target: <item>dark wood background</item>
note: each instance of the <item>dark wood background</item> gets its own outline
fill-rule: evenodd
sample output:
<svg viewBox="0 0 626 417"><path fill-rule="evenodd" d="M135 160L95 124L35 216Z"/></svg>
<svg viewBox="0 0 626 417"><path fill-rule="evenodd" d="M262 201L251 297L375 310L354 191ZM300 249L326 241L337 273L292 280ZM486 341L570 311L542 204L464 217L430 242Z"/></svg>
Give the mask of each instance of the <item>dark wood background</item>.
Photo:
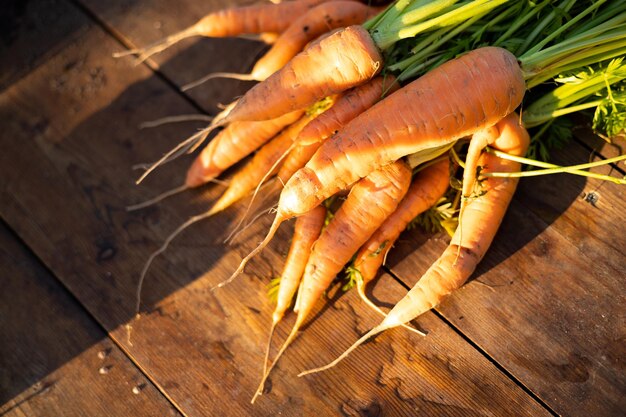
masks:
<svg viewBox="0 0 626 417"><path fill-rule="evenodd" d="M333 370L300 379L296 373L331 360L380 319L360 302L354 291L344 293L334 288L273 373L267 391L253 406L249 402L259 380L272 307L265 293L269 279L279 273L289 242L289 225L234 283L213 293L210 288L230 275L241 259L262 237L271 218L263 219L234 247L221 243L244 206L240 204L184 232L153 266L144 285L141 319L133 317L138 274L147 257L180 222L207 208L223 189L215 185L182 194L143 211L127 212L124 207L179 184L190 161L187 157L163 167L139 187L132 165L153 160L203 124L192 122L139 130L139 123L165 116L190 113L216 114L217 106L244 92L252 84L238 81L213 81L183 94L179 87L211 71L246 72L266 47L257 42L239 39L189 39L137 67L128 59L112 59L112 53L150 42L189 25L208 12L232 5L229 1L155 0L15 0L5 2L0 11L0 189L2 289L0 293L0 414L8 416L126 416L203 415L490 416L516 415L621 416L626 408L624 283L626 238L624 186L562 175L523 180L492 248L471 281L439 307L415 321L429 336L421 338L401 328L389 331L363 346ZM371 295L386 307L399 299L437 257L449 239L414 231L403 235ZM582 122L576 131L577 140L555 155L556 164L569 164L613 156L624 151L586 133ZM625 165L594 170L623 177ZM279 330L277 341L284 338L294 319L290 316Z"/></svg>

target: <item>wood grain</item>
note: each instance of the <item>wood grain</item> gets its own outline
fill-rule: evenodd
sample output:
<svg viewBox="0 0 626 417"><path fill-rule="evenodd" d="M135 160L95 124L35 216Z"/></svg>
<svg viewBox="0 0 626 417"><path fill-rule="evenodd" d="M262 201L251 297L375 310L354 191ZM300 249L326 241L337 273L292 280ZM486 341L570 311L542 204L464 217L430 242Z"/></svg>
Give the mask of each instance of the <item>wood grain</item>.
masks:
<svg viewBox="0 0 626 417"><path fill-rule="evenodd" d="M3 272L3 288L0 294L0 331L3 341L0 345L0 414L4 416L40 416L49 415L78 416L110 416L114 415L153 416L176 416L180 415L166 399L87 314L73 298L5 227L0 223L0 262Z"/></svg>
<svg viewBox="0 0 626 417"><path fill-rule="evenodd" d="M379 318L361 309L352 292L321 308L315 318L284 358L272 378L271 393L252 406L248 402L257 384L272 305L265 296L267 279L276 274L288 245L288 230L283 230L273 246L248 266L246 274L224 289L213 293L209 288L229 276L241 258L259 240L269 218L252 228L237 247L224 247L222 240L239 207L198 225L178 239L169 252L155 263L144 286L141 318L133 318L137 274L148 255L177 224L190 214L200 210L221 191L217 186L188 193L141 212L125 212L124 206L179 183L186 161L169 163L140 189L132 184L131 164L155 158L189 128L175 126L140 132L135 126L152 115L191 111L190 104L147 68L108 58L118 46L108 34L87 21L84 36L68 44L66 48L0 94L0 116L5 122L2 137L0 213L26 243L185 415L338 415L408 415L421 411L428 415L546 415L550 414L442 321L429 314L423 320L431 335L424 339L401 331L391 332L368 344L338 369L310 378L295 378L296 372L331 359ZM400 286L386 278L379 299L389 304L404 292ZM279 341L287 329L279 331Z"/></svg>

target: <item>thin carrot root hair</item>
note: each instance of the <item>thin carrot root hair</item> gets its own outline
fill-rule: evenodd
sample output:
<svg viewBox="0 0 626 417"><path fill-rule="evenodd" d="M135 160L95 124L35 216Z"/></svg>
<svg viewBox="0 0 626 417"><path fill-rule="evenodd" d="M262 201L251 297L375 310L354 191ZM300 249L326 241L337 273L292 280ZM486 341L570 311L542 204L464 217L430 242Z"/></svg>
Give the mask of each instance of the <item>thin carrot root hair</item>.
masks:
<svg viewBox="0 0 626 417"><path fill-rule="evenodd" d="M254 404L258 396L262 395L265 383L271 372L278 362L280 358L296 337L301 324L298 320L296 322L291 332L285 341L276 355L270 366L264 369L264 373L259 385L256 391L251 400L251 404Z"/></svg>
<svg viewBox="0 0 626 417"><path fill-rule="evenodd" d="M275 332L276 326L278 322L274 321L273 320L270 330L269 334L263 362L263 375L266 375L268 370L268 365L271 346L272 339ZM256 398L258 392L257 388L257 392L251 402L252 403L254 403L254 399ZM262 392L262 388L261 386L261 390Z"/></svg>
<svg viewBox="0 0 626 417"><path fill-rule="evenodd" d="M212 116L201 114L185 114L183 115L168 116L149 121L143 122L139 125L139 129L152 128L161 126L166 124L183 122L194 121L210 122L215 118Z"/></svg>
<svg viewBox="0 0 626 417"><path fill-rule="evenodd" d="M192 152L198 146L205 141L209 134L215 129L221 127L227 123L221 121L216 123L212 123L210 126L198 132L181 142L156 161L150 164L143 174L136 180L136 184L139 184L158 167L170 162L187 153Z"/></svg>
<svg viewBox="0 0 626 417"><path fill-rule="evenodd" d="M219 283L211 288L212 292L219 288L221 288L233 281L243 270L250 259L251 259L263 250L271 240L282 223L287 218L283 216L278 212L266 236L262 242L252 251L243 259L238 267L232 274L229 278Z"/></svg>
<svg viewBox="0 0 626 417"><path fill-rule="evenodd" d="M114 58L119 58L131 55L137 55L133 65L139 65L147 59L156 54L159 53L182 40L190 37L202 35L199 29L196 25L194 25L177 33L170 35L143 48L137 48L112 54Z"/></svg>
<svg viewBox="0 0 626 417"><path fill-rule="evenodd" d="M139 203L125 207L127 212L133 211L145 208L155 204L169 197L180 193L190 188L185 184L181 185L165 191L154 197Z"/></svg>
<svg viewBox="0 0 626 417"><path fill-rule="evenodd" d="M238 80L243 81L261 81L256 76L251 73L243 73L221 72L213 72L202 77L196 80L182 86L181 89L183 91L187 91L200 85L210 80L215 79L221 78Z"/></svg>
<svg viewBox="0 0 626 417"><path fill-rule="evenodd" d="M139 314L140 310L142 287L149 268L156 257L165 251L174 238L191 225L201 220L211 217L215 213L209 211L190 218L182 224L167 237L161 247L152 253L146 262L141 272L139 281L137 286L136 299L136 314Z"/></svg>
<svg viewBox="0 0 626 417"><path fill-rule="evenodd" d="M274 203L272 206L263 208L258 211L250 221L246 224L239 230L235 231L235 230L231 231L223 243L228 244L233 244L243 232L244 232L263 216L272 212L276 210L276 206Z"/></svg>
<svg viewBox="0 0 626 417"><path fill-rule="evenodd" d="M186 184L181 185L165 191L149 199L139 203L132 205L126 207L126 211L130 212L136 210L143 209L160 202L172 196L176 195L185 191L192 188ZM228 181L223 180L216 178L214 178L207 181L207 183L211 183L226 187L230 184Z"/></svg>

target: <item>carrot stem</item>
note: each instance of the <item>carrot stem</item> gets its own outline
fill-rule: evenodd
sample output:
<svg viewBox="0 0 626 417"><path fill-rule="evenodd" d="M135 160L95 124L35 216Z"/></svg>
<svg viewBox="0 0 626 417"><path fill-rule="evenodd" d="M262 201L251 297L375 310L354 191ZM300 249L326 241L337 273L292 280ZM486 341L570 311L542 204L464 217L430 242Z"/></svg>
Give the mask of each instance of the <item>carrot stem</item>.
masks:
<svg viewBox="0 0 626 417"><path fill-rule="evenodd" d="M512 155L487 147L486 151L498 157L528 165L540 167L547 169L518 172L493 172L482 174L483 177L509 177L513 178L522 177L528 177L560 173L568 173L583 176L610 181L617 184L626 184L626 179L622 179L605 175L584 171L582 169L592 168L626 160L626 155L622 155L613 158L589 163L570 166L561 166L531 159Z"/></svg>
<svg viewBox="0 0 626 417"><path fill-rule="evenodd" d="M495 46L500 46L514 34L532 18L538 14L545 6L552 3L552 0L545 0L545 1L535 6L531 6L531 8L528 12L517 19L509 27L493 44Z"/></svg>
<svg viewBox="0 0 626 417"><path fill-rule="evenodd" d="M404 27L395 34L394 38L381 40L377 43L383 50L398 40L413 37L427 30L458 24L474 16L488 11L509 1L509 0L475 0L437 17L428 20L414 25Z"/></svg>
<svg viewBox="0 0 626 417"><path fill-rule="evenodd" d="M556 12L557 11L553 10L538 24L534 28L532 32L526 37L523 44L516 50L516 55L521 55L543 31L548 24L556 17ZM569 11L574 4L576 0L565 0L558 6L555 8L565 12Z"/></svg>
<svg viewBox="0 0 626 417"><path fill-rule="evenodd" d="M539 42L532 47L527 53L532 53L540 50L547 45L547 44L576 23L578 22L584 17L598 9L602 5L607 1L605 0L599 0L590 6L567 22L545 37ZM573 6L573 2L569 2L569 7ZM565 8L565 12L569 10L569 8Z"/></svg>

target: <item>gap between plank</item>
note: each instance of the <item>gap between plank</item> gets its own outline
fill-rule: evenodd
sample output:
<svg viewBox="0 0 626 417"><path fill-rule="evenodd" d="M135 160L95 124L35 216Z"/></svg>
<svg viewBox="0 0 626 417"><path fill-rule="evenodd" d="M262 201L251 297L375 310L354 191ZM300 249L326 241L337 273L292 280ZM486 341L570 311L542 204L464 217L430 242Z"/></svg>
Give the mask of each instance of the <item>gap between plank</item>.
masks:
<svg viewBox="0 0 626 417"><path fill-rule="evenodd" d="M464 333L435 308L431 310L431 311L467 343L491 363L505 376L525 392L529 396L555 417L561 416L554 410L536 394L525 385L493 357L490 355L468 336ZM411 288L386 266L382 266L383 270L391 276L395 280L406 289L410 290Z"/></svg>

